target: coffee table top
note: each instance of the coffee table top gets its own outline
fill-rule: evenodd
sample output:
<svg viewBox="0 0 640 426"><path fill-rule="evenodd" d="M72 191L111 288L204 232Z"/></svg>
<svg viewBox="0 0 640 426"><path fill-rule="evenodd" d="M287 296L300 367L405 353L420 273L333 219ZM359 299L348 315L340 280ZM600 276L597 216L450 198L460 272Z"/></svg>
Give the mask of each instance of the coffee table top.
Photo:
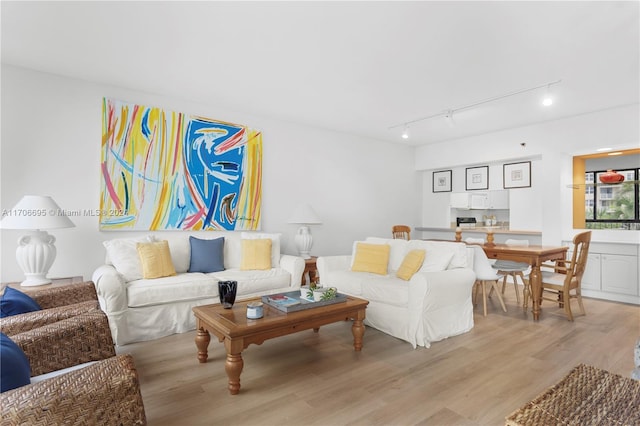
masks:
<svg viewBox="0 0 640 426"><path fill-rule="evenodd" d="M261 301L261 298L253 298L238 302L230 309L224 309L221 304L202 305L192 308L196 317L219 330L229 337L239 336L261 332L281 326L289 326L304 322L310 322L327 317L331 317L342 313L346 314L365 309L369 301L347 295L347 301L289 313L288 314L266 304L263 305L264 317L259 319L250 319L246 317L247 303Z"/></svg>

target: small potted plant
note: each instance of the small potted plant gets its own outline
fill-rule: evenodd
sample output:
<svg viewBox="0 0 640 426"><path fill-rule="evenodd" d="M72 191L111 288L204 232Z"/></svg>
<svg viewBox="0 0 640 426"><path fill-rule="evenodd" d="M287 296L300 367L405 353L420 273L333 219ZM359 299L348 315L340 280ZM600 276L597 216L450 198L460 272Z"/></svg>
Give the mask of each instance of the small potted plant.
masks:
<svg viewBox="0 0 640 426"><path fill-rule="evenodd" d="M314 287L312 291L312 297L314 301L321 301L326 289L325 289L321 287Z"/></svg>
<svg viewBox="0 0 640 426"><path fill-rule="evenodd" d="M330 300L336 297L337 293L337 289L335 287L325 288L316 287L313 291L313 301L325 301Z"/></svg>
<svg viewBox="0 0 640 426"><path fill-rule="evenodd" d="M335 287L326 288L321 298L322 301L329 300L330 300L336 297L337 295L337 290Z"/></svg>

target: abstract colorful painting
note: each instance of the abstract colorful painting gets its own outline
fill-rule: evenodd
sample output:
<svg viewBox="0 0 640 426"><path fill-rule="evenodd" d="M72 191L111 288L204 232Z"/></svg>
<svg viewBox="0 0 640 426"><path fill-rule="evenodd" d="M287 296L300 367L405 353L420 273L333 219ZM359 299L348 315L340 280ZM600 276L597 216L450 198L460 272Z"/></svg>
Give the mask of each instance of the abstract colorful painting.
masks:
<svg viewBox="0 0 640 426"><path fill-rule="evenodd" d="M262 133L244 126L176 112L104 98L102 127L100 230L260 230L261 209Z"/></svg>

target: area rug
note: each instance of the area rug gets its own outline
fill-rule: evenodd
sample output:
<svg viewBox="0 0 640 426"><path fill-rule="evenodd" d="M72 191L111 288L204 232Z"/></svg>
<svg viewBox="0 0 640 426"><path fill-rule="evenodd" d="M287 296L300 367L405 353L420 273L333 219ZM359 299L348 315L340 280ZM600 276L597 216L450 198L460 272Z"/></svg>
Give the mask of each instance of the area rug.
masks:
<svg viewBox="0 0 640 426"><path fill-rule="evenodd" d="M640 425L640 381L618 375L581 363L559 382L519 409L515 411L506 418L506 425L514 426L535 425Z"/></svg>

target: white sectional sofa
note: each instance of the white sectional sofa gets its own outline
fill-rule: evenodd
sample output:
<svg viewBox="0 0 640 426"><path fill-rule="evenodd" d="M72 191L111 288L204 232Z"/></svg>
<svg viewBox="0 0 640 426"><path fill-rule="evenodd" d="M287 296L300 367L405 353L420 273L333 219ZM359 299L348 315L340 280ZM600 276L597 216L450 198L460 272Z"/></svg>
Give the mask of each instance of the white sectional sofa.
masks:
<svg viewBox="0 0 640 426"><path fill-rule="evenodd" d="M164 232L137 238L123 238L104 241L107 252L105 264L95 270L92 279L95 284L100 305L108 317L115 343L119 345L158 338L195 329L195 319L191 309L195 306L219 302L217 281L233 280L238 282L236 301L266 294L295 290L299 287L306 262L300 257L280 254L279 234L223 232L200 234L197 238L206 240L224 237L224 270L206 273L189 271L192 259L190 234L181 232ZM147 242L167 240L176 275L150 279L142 278L141 266L136 249L137 242ZM254 239L272 239L271 268L263 270L241 270L242 255L241 242L243 238Z"/></svg>
<svg viewBox="0 0 640 426"><path fill-rule="evenodd" d="M365 242L371 244L389 244L390 251L386 275L368 272L355 272L351 270L356 243L352 255L319 257L317 261L320 282L323 287L336 287L339 292L366 299L370 302L367 308L365 324L417 346L430 347L430 343L467 332L473 328L472 288L475 281L475 274L473 270L473 251L463 243L439 241L400 240L369 237ZM420 269L407 281L397 277L396 273L408 252L416 249L425 251L425 259Z"/></svg>

